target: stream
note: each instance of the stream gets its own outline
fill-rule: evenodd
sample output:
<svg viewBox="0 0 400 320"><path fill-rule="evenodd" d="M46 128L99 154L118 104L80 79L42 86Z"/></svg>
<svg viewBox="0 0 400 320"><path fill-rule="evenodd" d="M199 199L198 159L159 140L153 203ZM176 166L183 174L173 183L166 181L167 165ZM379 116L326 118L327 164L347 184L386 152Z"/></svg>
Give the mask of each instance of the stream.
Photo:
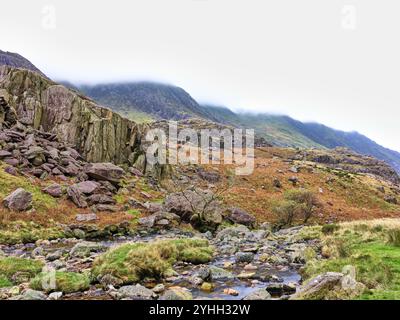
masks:
<svg viewBox="0 0 400 320"><path fill-rule="evenodd" d="M214 236L206 235L215 249L216 253L213 260L206 265L196 266L186 263L178 263L173 267L177 275L165 279L162 283L166 289L172 286L177 286L189 289L194 299L209 299L240 300L260 289L267 289L273 299L285 299L294 292L301 283L301 277L298 271L302 264L297 257L299 256L297 247L303 248L307 245L302 241L290 240L299 230L266 236L266 232L261 230L251 231L242 226L238 228L231 228L233 232L227 232ZM169 231L162 234L148 235L122 236L94 242L100 245L104 249L85 257L71 257L69 253L77 243L85 243L85 241L76 239L60 239L27 244L22 244L0 247L6 256L41 259L45 262L47 266L59 270L79 272L83 270L90 269L95 258L108 249L128 242L146 242L165 239L192 237L179 231ZM222 268L232 274L230 279L212 280L212 290L206 290L192 280L200 268L205 266ZM100 285L92 285L88 291L63 295L60 299L95 300L110 300L114 298L109 293L110 288L104 288ZM237 252L252 253L251 261L237 262ZM151 288L160 283L142 283L146 288Z"/></svg>

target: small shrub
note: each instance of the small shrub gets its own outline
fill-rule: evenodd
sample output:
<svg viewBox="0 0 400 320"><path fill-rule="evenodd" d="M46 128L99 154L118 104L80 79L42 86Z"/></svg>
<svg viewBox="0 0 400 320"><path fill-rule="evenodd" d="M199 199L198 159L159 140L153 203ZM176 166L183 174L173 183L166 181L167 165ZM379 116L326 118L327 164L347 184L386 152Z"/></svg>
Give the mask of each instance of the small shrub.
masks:
<svg viewBox="0 0 400 320"><path fill-rule="evenodd" d="M338 255L341 258L345 258L351 255L351 248L350 244L343 240L338 240L337 239L336 244Z"/></svg>
<svg viewBox="0 0 400 320"><path fill-rule="evenodd" d="M282 226L289 226L293 224L296 220L300 220L304 223L307 223L314 213L316 208L320 206L320 204L316 196L309 190L300 189L298 190L291 190L286 192L284 196L284 200L278 203L273 207L273 211L278 219L278 223Z"/></svg>
<svg viewBox="0 0 400 320"><path fill-rule="evenodd" d="M284 200L273 208L273 212L274 212L278 219L278 224L282 226L292 225L293 222L295 217L297 208L297 204L293 201L290 201Z"/></svg>
<svg viewBox="0 0 400 320"><path fill-rule="evenodd" d="M389 229L387 235L388 233L388 244L398 247L400 247L400 228L391 228L393 229Z"/></svg>

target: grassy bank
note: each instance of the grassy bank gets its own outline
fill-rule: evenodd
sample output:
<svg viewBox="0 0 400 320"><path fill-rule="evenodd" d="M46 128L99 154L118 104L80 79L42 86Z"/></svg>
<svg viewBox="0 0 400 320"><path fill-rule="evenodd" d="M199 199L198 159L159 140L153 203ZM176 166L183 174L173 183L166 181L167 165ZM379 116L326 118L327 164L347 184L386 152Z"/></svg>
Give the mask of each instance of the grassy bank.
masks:
<svg viewBox="0 0 400 320"><path fill-rule="evenodd" d="M400 299L400 219L379 219L368 221L357 221L321 227L310 227L308 230L308 236L318 237L321 238L323 244L321 253L324 258L321 260L312 260L308 262L303 272L306 279L328 271L333 271L340 272L344 266L349 265L355 266L357 271L357 280L365 284L368 289L357 299Z"/></svg>

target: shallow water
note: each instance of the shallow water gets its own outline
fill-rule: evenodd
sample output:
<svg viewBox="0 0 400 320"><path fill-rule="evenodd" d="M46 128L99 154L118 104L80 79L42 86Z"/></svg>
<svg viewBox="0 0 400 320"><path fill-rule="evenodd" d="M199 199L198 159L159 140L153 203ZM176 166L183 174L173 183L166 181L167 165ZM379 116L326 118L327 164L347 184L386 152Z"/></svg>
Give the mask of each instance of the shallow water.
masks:
<svg viewBox="0 0 400 320"><path fill-rule="evenodd" d="M271 267L269 264L260 263L257 258L253 264L257 266L257 270L250 271L256 274L249 279L239 279L236 277L232 280L222 281L213 281L213 290L210 292L201 290L199 286L193 285L188 279L196 273L196 266L181 264L176 265L174 269L180 274L175 280L170 282L164 281L165 287L175 286L179 286L187 288L191 291L194 299L210 299L239 300L251 293L261 288L266 288L269 284L278 282L286 284L293 283L297 285L301 282L301 277L296 269L292 266ZM82 293L77 293L66 295L62 299L95 300L107 300L112 298L103 290L93 286L89 291ZM138 236L132 237L125 237L99 241L95 241L108 248L130 242L147 242L166 237L157 235L142 237ZM35 243L22 246L3 246L2 249L7 255L31 257L32 250L36 248ZM41 246L47 254L59 250L66 252L70 250L75 244L74 242L67 242L62 241ZM208 264L222 268L226 262L234 262L234 256L221 255ZM68 271L79 271L83 268L90 268L91 262L78 262L68 265ZM243 265L233 264L231 269L225 269L236 276L245 270ZM234 296L224 293L224 289L229 289L237 290L238 295ZM270 280L271 275L276 276L274 280ZM146 286L151 287L153 284L148 283Z"/></svg>

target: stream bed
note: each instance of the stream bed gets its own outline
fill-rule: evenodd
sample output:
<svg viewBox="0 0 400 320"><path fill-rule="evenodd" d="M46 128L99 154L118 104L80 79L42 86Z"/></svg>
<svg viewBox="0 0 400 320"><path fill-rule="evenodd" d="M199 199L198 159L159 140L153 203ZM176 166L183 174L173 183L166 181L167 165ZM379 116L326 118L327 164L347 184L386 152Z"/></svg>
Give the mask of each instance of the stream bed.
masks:
<svg viewBox="0 0 400 320"><path fill-rule="evenodd" d="M151 289L158 285L163 285L166 290L171 287L179 287L189 289L193 299L209 299L240 300L245 298L260 289L267 290L270 294L272 299L286 299L293 294L301 283L299 268L304 264L300 253L310 245L303 240L296 239L299 229L275 233L268 232L264 230L250 230L245 227L241 226L233 228L228 228L216 235L206 234L195 234L196 237L208 238L209 242L215 249L214 258L210 263L203 265L195 265L180 262L174 265L175 275L158 282L148 282L140 283L145 287ZM10 246L0 246L6 256L40 259L46 263L46 267L63 271L83 272L90 269L95 258L107 250L125 243L138 242L149 242L164 239L185 238L195 236L178 230L171 230L162 233L115 237L110 239L89 242L77 239L60 239L49 241L39 241L34 244L22 244ZM92 286L86 291L61 295L60 299L95 300L110 300L116 297L111 293L118 289L97 284ZM210 286L206 288L198 281L194 281L201 268L214 268L228 272L230 276L225 279L213 279ZM103 249L83 257L72 257L71 252L77 244L85 245L85 243L96 243Z"/></svg>

